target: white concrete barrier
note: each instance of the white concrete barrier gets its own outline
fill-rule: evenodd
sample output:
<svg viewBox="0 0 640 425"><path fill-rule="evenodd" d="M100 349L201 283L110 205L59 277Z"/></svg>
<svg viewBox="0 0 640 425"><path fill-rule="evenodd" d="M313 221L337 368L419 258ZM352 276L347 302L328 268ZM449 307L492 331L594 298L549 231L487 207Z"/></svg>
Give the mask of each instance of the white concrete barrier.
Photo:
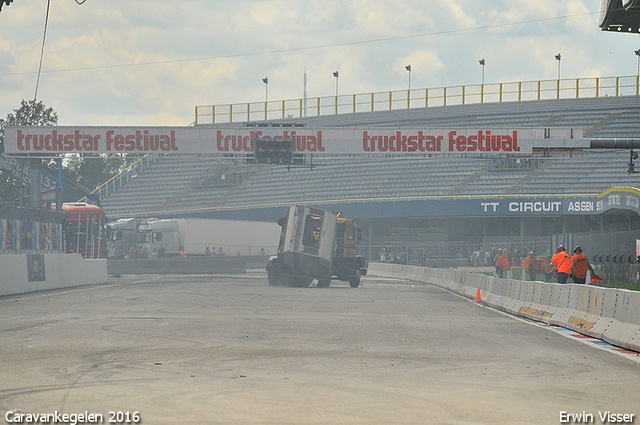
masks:
<svg viewBox="0 0 640 425"><path fill-rule="evenodd" d="M85 260L78 254L38 254L30 257L26 254L2 254L0 258L0 296L5 295L20 294L30 292L94 284L108 282L106 259Z"/></svg>
<svg viewBox="0 0 640 425"><path fill-rule="evenodd" d="M481 290L482 302L497 309L534 320L571 329L579 333L602 339L617 346L640 351L640 292L584 285L531 282L509 279L501 279L449 269L432 269L428 268L376 263L370 263L369 274L382 276L393 277L433 284L475 300L477 288Z"/></svg>

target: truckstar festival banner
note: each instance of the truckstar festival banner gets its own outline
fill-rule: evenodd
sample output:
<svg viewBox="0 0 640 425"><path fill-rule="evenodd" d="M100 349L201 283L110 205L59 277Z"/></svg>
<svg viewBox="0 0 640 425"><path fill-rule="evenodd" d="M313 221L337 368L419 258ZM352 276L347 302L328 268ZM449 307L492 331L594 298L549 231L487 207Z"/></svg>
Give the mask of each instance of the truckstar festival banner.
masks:
<svg viewBox="0 0 640 425"><path fill-rule="evenodd" d="M202 154L249 154L254 152L254 139L293 140L293 150L298 153L331 154L531 154L534 140L575 138L576 134L567 129L549 130L541 129L495 129L488 128L458 129L408 128L393 129L367 128L347 129L298 127L294 128L267 128L245 127L241 128L189 127L83 127L57 126L9 127L5 128L5 152L9 154L102 153L131 153Z"/></svg>

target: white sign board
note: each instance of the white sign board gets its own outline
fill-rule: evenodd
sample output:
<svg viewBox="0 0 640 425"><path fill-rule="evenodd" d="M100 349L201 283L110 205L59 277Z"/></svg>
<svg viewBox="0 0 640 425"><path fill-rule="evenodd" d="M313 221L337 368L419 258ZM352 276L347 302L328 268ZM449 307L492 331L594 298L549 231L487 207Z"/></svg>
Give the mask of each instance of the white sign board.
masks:
<svg viewBox="0 0 640 425"><path fill-rule="evenodd" d="M5 153L12 154L100 153L151 153L158 152L170 154L248 154L254 151L253 141L257 138L266 139L294 139L294 151L301 153L336 154L532 154L534 140L545 139L544 129L496 129L486 128L464 129L403 128L286 128L140 127L99 127L36 126L32 127L5 127ZM551 130L551 139L582 138L581 130L564 130Z"/></svg>

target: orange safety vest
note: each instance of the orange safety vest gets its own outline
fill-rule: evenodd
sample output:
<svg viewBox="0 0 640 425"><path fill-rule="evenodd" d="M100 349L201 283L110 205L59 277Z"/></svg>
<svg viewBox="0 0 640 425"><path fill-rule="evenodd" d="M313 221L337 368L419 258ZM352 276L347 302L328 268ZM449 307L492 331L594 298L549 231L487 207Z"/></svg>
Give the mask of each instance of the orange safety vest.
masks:
<svg viewBox="0 0 640 425"><path fill-rule="evenodd" d="M581 252L580 254L576 254L570 259L574 262L573 271L574 276L582 279L586 277L587 267L588 263L587 256Z"/></svg>
<svg viewBox="0 0 640 425"><path fill-rule="evenodd" d="M571 270L571 265L570 256L564 251L562 251L553 255L551 263L555 265L558 273L565 273L569 274Z"/></svg>

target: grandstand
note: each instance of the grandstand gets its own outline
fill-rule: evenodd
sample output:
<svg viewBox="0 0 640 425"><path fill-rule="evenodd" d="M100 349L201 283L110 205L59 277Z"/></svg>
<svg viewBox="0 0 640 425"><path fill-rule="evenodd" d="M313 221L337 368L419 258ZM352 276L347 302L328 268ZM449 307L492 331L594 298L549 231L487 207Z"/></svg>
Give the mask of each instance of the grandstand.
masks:
<svg viewBox="0 0 640 425"><path fill-rule="evenodd" d="M316 156L307 158L307 167L247 164L242 157L198 156L157 156L146 169L137 171L126 183L102 197L102 204L109 217L205 214L221 210L239 210L267 206L283 206L292 203L333 204L337 202L392 202L396 200L443 197L512 196L539 196L576 194L597 195L614 186L637 186L638 176L627 173L628 151L567 149L561 150L535 149L534 155L506 158L491 156L358 156ZM640 96L612 96L581 99L560 99L444 106L332 115L270 121L274 126L298 125L320 127L346 127L355 126L378 127L473 128L544 128L565 127L581 129L588 138L640 138ZM243 126L247 123L231 123L223 126Z"/></svg>

